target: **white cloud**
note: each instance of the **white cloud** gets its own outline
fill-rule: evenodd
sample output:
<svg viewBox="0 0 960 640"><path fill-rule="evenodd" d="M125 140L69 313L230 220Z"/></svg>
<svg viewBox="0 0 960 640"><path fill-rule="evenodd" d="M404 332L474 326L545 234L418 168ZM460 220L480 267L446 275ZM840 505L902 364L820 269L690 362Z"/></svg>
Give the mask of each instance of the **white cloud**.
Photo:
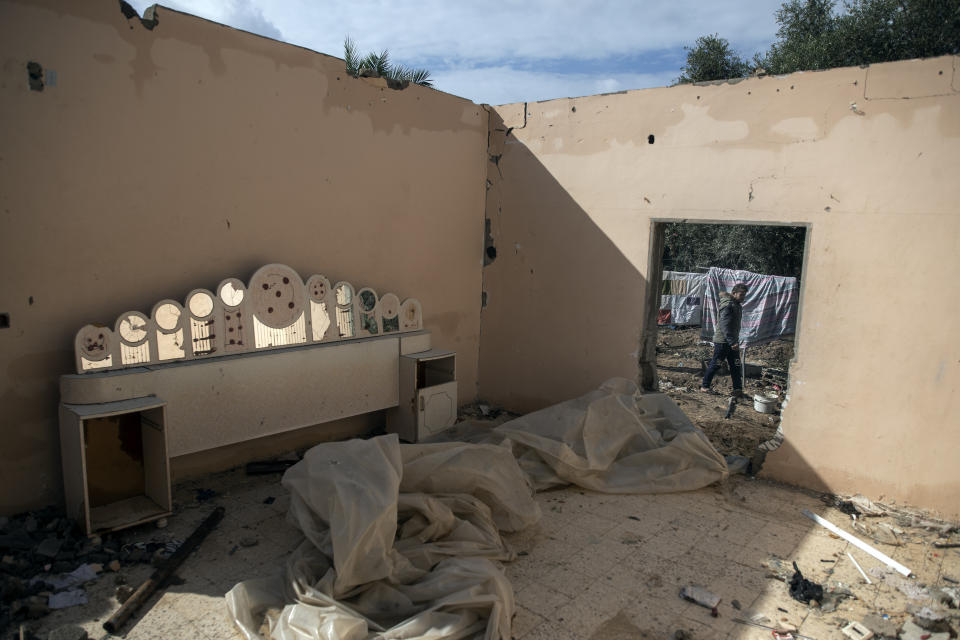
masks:
<svg viewBox="0 0 960 640"><path fill-rule="evenodd" d="M466 69L455 69L432 74L437 89L475 101L491 104L503 104L517 102L530 102L567 97L575 97L626 90L664 86L672 83L676 76L673 72L658 74L633 74L627 73L612 75L550 73L518 70L505 66Z"/></svg>
<svg viewBox="0 0 960 640"><path fill-rule="evenodd" d="M362 52L388 49L394 62L429 69L439 89L490 104L592 93L668 84L679 75L683 46L691 46L700 35L716 33L728 39L739 52L747 57L770 44L776 31L774 13L783 0L644 0L614 0L575 3L564 0L503 0L494 4L454 2L447 0L329 0L323 3L306 0L163 0L172 8L342 58L344 36L352 37ZM586 63L604 70L598 75L583 73ZM151 3L145 0L131 1L140 12Z"/></svg>
<svg viewBox="0 0 960 640"><path fill-rule="evenodd" d="M263 7L271 5L260 0L166 0L159 4L173 9L201 17L236 28L279 40L290 41L273 22L264 15ZM155 3L144 0L134 0L130 3L142 14L145 9Z"/></svg>
<svg viewBox="0 0 960 640"><path fill-rule="evenodd" d="M394 0L388 3L372 0L359 0L347 3L304 3L299 10L291 11L288 1L264 5L265 14L295 43L319 46L323 52L339 55L344 35L350 34L364 49L388 49L400 59L446 58L485 63L512 59L537 60L556 58L596 59L690 45L698 36L716 32L744 49L770 40L775 30L773 12L781 3L777 0L670 0L583 2L560 0L504 0L496 4L452 2L448 0Z"/></svg>

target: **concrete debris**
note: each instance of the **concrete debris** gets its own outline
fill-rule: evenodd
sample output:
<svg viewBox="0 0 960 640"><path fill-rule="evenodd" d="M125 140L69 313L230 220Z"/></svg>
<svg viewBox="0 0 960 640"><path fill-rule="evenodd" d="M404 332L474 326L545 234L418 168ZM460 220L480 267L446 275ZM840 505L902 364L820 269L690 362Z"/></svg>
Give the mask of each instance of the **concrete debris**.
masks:
<svg viewBox="0 0 960 640"><path fill-rule="evenodd" d="M124 565L149 562L157 549L167 556L179 547L180 542L175 540L132 542L145 531L130 529L87 538L59 507L46 507L38 510L0 518L0 629L47 615L51 609L78 605L87 597L79 586L98 579L105 567L118 575Z"/></svg>
<svg viewBox="0 0 960 640"><path fill-rule="evenodd" d="M771 555L760 565L767 570L767 577L779 580L783 582L789 583L793 574L793 569L787 561L775 555Z"/></svg>
<svg viewBox="0 0 960 640"><path fill-rule="evenodd" d="M850 623L841 630L844 635L852 640L869 640L875 636L871 630L861 623L855 621Z"/></svg>
<svg viewBox="0 0 960 640"><path fill-rule="evenodd" d="M854 521L853 528L857 531L868 537L874 542L878 544L884 544L892 546L900 546L904 543L901 537L904 533L902 529L895 528L886 523L880 523L876 525L870 525L863 522Z"/></svg>
<svg viewBox="0 0 960 640"><path fill-rule="evenodd" d="M960 608L960 588L956 587L941 587L939 590L939 600L941 604L945 604L951 608L956 609Z"/></svg>
<svg viewBox="0 0 960 640"><path fill-rule="evenodd" d="M11 612L13 619L21 619L25 618L34 619L47 615L49 611L47 596L37 595L33 595L26 598L12 601L11 606Z"/></svg>
<svg viewBox="0 0 960 640"><path fill-rule="evenodd" d="M848 598L856 598L856 595L848 588L838 582L826 587L819 605L822 613L831 613L836 611L842 601Z"/></svg>
<svg viewBox="0 0 960 640"><path fill-rule="evenodd" d="M881 567L873 567L867 572L872 576L885 582L899 591L911 599L918 600L927 600L931 598L931 595L927 588L917 583L901 577Z"/></svg>
<svg viewBox="0 0 960 640"><path fill-rule="evenodd" d="M53 630L47 637L48 640L88 640L88 635L85 629L76 625L64 625Z"/></svg>
<svg viewBox="0 0 960 640"><path fill-rule="evenodd" d="M862 624L873 632L877 636L888 638L896 638L898 631L898 623L888 616L885 618L881 615L877 613L871 613L863 617Z"/></svg>
<svg viewBox="0 0 960 640"><path fill-rule="evenodd" d="M61 609L79 605L87 604L88 600L87 596L84 590L78 588L53 594L49 598L48 603L49 609Z"/></svg>
<svg viewBox="0 0 960 640"><path fill-rule="evenodd" d="M687 585L682 588L680 592L680 597L704 607L713 610L720 604L721 598L715 594L704 588L692 585Z"/></svg>
<svg viewBox="0 0 960 640"><path fill-rule="evenodd" d="M885 515L886 511L878 506L867 498L860 494L855 494L849 501L859 514L866 516L880 516Z"/></svg>
<svg viewBox="0 0 960 640"><path fill-rule="evenodd" d="M62 540L55 538L47 538L36 548L35 553L51 558L55 558L60 551L63 544Z"/></svg>
<svg viewBox="0 0 960 640"><path fill-rule="evenodd" d="M906 621L902 627L898 636L900 640L949 640L950 636L949 632L936 633L932 633L910 621Z"/></svg>

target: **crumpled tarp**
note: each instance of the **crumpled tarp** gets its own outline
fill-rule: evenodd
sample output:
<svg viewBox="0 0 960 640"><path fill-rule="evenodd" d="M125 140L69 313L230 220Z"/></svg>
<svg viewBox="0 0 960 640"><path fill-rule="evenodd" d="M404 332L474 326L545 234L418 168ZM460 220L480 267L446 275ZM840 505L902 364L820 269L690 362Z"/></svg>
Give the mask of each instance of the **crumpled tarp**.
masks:
<svg viewBox="0 0 960 640"><path fill-rule="evenodd" d="M499 531L523 529L539 520L540 511L528 482L509 451L503 447L461 443L401 445L396 435L317 445L284 474L282 484L292 493L288 518L301 529L306 539L287 562L284 578L258 578L238 584L227 595L227 606L246 638L258 638L265 623L264 636L281 639L354 640L373 634L381 638L458 638L480 634L489 640L509 638L514 605L513 588L495 561L511 561L515 555L502 541Z"/></svg>
<svg viewBox="0 0 960 640"><path fill-rule="evenodd" d="M665 393L640 394L636 383L625 379L615 378L606 382L597 390L582 396L515 419L495 429L512 448L521 466L538 490L569 484L607 493L658 493L693 490L724 479L728 474L726 462L705 436Z"/></svg>
<svg viewBox="0 0 960 640"><path fill-rule="evenodd" d="M533 491L569 483L605 492L661 492L697 489L727 476L725 461L666 395L641 395L633 382L615 378L589 394L508 422L485 434L488 443L445 442L405 445L394 435L317 445L284 474L282 483L291 493L290 519L306 537L278 575L240 582L226 596L228 610L245 637L285 640L358 640L369 638L432 640L477 637L493 640L509 640L514 606L513 589L498 563L515 559L499 532L520 530L537 522L541 516Z"/></svg>

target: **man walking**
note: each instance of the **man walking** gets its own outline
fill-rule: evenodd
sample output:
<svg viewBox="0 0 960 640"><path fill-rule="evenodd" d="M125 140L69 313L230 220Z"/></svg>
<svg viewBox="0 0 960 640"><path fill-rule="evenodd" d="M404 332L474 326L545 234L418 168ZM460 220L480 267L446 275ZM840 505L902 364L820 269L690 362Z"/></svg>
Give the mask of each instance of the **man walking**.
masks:
<svg viewBox="0 0 960 640"><path fill-rule="evenodd" d="M704 376L700 392L709 392L712 379L721 366L721 361L726 360L730 369L733 386L733 397L743 397L739 343L742 310L741 306L747 291L747 286L741 283L735 285L730 293L724 292L719 293L719 316L713 340L714 344L713 356Z"/></svg>

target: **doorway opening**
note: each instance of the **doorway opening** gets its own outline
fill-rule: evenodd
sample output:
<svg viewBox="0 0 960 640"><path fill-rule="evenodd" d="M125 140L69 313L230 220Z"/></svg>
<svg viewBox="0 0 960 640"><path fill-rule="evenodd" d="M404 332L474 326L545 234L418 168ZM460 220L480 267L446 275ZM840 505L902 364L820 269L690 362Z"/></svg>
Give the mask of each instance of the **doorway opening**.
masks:
<svg viewBox="0 0 960 640"><path fill-rule="evenodd" d="M659 390L672 398L722 455L748 458L751 472L757 472L767 452L779 446L783 438L781 418L790 400L789 368L796 355L796 335L799 326L803 277L809 226L794 224L659 220L652 221L649 284L645 316L646 326L640 351L641 386L648 391ZM713 358L715 342L723 342L719 309L735 284L748 286L741 308L741 324L738 347L742 396L731 403L734 392L734 376L724 358L718 359L719 368L703 392L704 378Z"/></svg>

